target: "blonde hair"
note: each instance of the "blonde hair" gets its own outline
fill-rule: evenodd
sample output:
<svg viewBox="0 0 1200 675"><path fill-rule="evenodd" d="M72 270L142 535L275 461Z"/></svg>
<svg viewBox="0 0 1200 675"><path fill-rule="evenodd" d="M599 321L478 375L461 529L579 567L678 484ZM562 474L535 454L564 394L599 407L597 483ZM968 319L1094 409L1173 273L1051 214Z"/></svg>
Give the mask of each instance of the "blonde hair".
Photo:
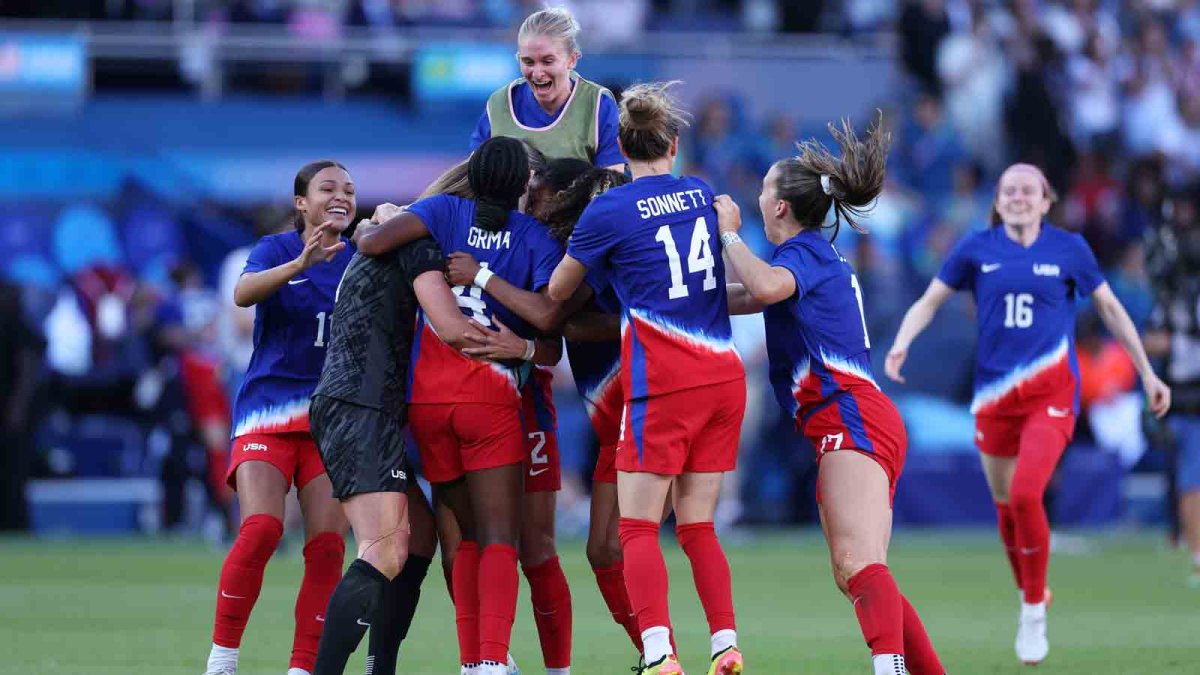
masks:
<svg viewBox="0 0 1200 675"><path fill-rule="evenodd" d="M619 106L619 141L626 156L632 160L653 160L666 156L673 142L682 128L688 126L688 114L681 109L670 89L681 82L677 80L666 82L640 83L627 89L622 94Z"/></svg>
<svg viewBox="0 0 1200 675"><path fill-rule="evenodd" d="M534 13L527 17L522 24L518 32L518 44L531 36L539 35L554 39L561 40L568 54L576 54L580 53L577 37L581 26L569 10L563 7L550 7Z"/></svg>

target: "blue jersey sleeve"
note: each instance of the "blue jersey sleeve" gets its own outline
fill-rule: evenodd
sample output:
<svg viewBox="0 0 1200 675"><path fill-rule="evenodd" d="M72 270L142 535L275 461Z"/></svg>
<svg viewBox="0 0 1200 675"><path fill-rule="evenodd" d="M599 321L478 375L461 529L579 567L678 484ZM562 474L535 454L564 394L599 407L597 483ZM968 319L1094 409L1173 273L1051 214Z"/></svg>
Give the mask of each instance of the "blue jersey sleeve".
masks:
<svg viewBox="0 0 1200 675"><path fill-rule="evenodd" d="M969 251L973 237L969 236L958 243L947 257L938 273L936 278L955 290L962 290L974 287L976 267L972 262Z"/></svg>
<svg viewBox="0 0 1200 675"><path fill-rule="evenodd" d="M1077 293L1081 296L1089 296L1101 285L1106 281L1093 251L1081 235L1073 234L1071 238L1077 249L1070 257L1072 267L1070 276L1076 287Z"/></svg>
<svg viewBox="0 0 1200 675"><path fill-rule="evenodd" d="M616 236L606 212L597 199L587 206L577 222L567 248L567 254L581 263L589 269L607 269L608 253L616 242Z"/></svg>
<svg viewBox="0 0 1200 675"><path fill-rule="evenodd" d="M808 270L812 267L804 264L804 254L803 247L785 244L776 249L770 263L771 267L779 267L785 269L791 273L795 280L796 286L796 298L802 298L813 285L810 279L807 279Z"/></svg>
<svg viewBox="0 0 1200 675"><path fill-rule="evenodd" d="M464 200L450 195L435 195L416 202L409 206L408 210L418 216L425 225L433 239L445 250L447 246L453 246L452 234L457 213Z"/></svg>
<svg viewBox="0 0 1200 675"><path fill-rule="evenodd" d="M620 150L617 142L619 126L619 118L617 106L613 98L609 95L601 95L598 108L598 124L597 149L594 164L599 167L606 167L625 163L625 159Z"/></svg>
<svg viewBox="0 0 1200 675"><path fill-rule="evenodd" d="M477 148L486 140L491 137L491 129L489 117L486 108L479 120L476 127L471 136L470 149L472 152Z"/></svg>
<svg viewBox="0 0 1200 675"><path fill-rule="evenodd" d="M282 247L278 246L272 237L268 236L259 240L252 249L243 270L242 274L259 272L271 269L285 262Z"/></svg>
<svg viewBox="0 0 1200 675"><path fill-rule="evenodd" d="M539 240L533 251L534 255L533 263L534 267L533 280L533 290L537 291L548 285L551 276L558 263L562 260L564 252L561 244L546 234L538 239Z"/></svg>

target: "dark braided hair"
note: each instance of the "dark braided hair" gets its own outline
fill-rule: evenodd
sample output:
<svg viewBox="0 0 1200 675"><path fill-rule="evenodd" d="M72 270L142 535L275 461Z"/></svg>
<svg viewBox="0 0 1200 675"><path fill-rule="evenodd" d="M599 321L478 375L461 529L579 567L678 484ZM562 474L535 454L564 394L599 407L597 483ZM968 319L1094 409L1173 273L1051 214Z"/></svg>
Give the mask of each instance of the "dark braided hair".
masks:
<svg viewBox="0 0 1200 675"><path fill-rule="evenodd" d="M604 168L593 167L575 178L566 188L557 191L546 206L543 221L547 226L552 237L563 244L569 239L580 216L591 201L611 188L627 184L631 180L623 174Z"/></svg>
<svg viewBox="0 0 1200 675"><path fill-rule="evenodd" d="M835 212L834 239L843 219L857 232L867 231L857 222L870 211L884 184L887 155L892 136L882 128L882 112L863 140L859 140L848 120L843 120L840 129L831 124L827 127L840 147L841 157L835 156L817 140L811 139L797 144L800 155L775 163L778 173L776 188L778 198L786 201L800 226L805 229L821 227L831 206Z"/></svg>
<svg viewBox="0 0 1200 675"><path fill-rule="evenodd" d="M297 173L294 179L294 196L305 197L311 180L321 171L327 168L336 167L348 172L345 166L338 162L331 160L318 160L305 165ZM297 210L293 215L293 225L297 232L303 233L305 225L303 215ZM352 223L354 219L354 214L350 214Z"/></svg>
<svg viewBox="0 0 1200 675"><path fill-rule="evenodd" d="M517 208L520 197L524 194L529 178L529 162L524 146L519 140L508 137L499 136L490 138L478 147L470 158L468 166L468 182L476 197L475 225L489 232L501 231L505 228L510 211Z"/></svg>

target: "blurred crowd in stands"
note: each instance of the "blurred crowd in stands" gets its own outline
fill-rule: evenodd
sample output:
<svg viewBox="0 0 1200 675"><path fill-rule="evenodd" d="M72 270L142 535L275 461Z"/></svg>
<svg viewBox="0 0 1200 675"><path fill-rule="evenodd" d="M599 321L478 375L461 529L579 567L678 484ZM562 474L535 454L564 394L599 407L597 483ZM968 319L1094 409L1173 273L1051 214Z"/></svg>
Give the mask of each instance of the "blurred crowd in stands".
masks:
<svg viewBox="0 0 1200 675"><path fill-rule="evenodd" d="M1135 324L1158 335L1196 333L1200 285L1200 0L1105 0L972 2L961 0L763 2L704 0L627 1L615 4L652 25L659 17L696 8L751 19L760 8L780 27L853 33L893 31L902 95L881 111L895 138L887 187L862 237L843 228L837 242L859 269L875 359L881 362L904 310L934 275L948 250L967 232L987 227L995 179L1006 164L1019 160L1042 165L1061 198L1049 220L1086 236ZM217 216L259 235L285 224L286 211L236 212L216 204L187 214L132 184L117 204L66 204L45 214L8 204L0 214L0 245L37 253L10 261L0 296L3 325L26 328L4 332L0 384L4 437L26 443L15 468L0 470L10 483L26 475L77 475L111 472L161 476L168 495L163 525L182 520L181 484L190 476L202 476L227 448L228 400L249 357L253 314L234 311L231 289L246 250L232 252L219 275L199 273L192 220ZM725 521L811 521L812 460L770 402L760 324L750 319L735 326L752 383L740 471L756 486L730 505ZM713 91L698 108L685 145L686 172L701 176L736 199L752 221L763 174L774 160L794 153L793 141L812 135L829 142L824 128L802 128L788 110L752 120L738 98ZM970 453L970 438L939 439L940 430L963 429L972 372L973 319L970 299L959 297L912 349L906 389L891 388L909 419L915 453L945 446ZM1130 361L1084 308L1078 332L1084 412L1076 440L1117 453L1126 469L1160 470L1170 444L1165 435L1143 433L1140 390ZM308 11L363 25L439 22L510 25L537 3L512 0L354 0L326 3L280 0L196 1L198 15L213 20L292 22ZM120 467L80 467L78 456L55 452L82 435L80 417L98 413L122 419L129 434L150 441L114 455ZM5 3L4 14L168 19L177 3L165 0ZM1184 414L1200 414L1197 382L1173 382ZM762 255L770 246L751 222L743 233ZM572 1L586 27L588 6L614 3ZM1195 358L1164 347L1155 351L1164 358ZM565 413L564 426L581 431L587 425ZM862 127L874 112L848 111ZM228 499L210 487L214 504ZM21 526L15 514L3 526Z"/></svg>

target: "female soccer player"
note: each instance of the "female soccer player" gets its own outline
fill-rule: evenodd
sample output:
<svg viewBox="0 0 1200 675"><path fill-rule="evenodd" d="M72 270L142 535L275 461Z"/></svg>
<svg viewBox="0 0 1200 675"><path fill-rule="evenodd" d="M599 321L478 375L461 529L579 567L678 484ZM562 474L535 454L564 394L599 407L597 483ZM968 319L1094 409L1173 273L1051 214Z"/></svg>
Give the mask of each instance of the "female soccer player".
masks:
<svg viewBox="0 0 1200 675"><path fill-rule="evenodd" d="M1041 662L1049 652L1046 631L1046 581L1049 553L1049 527L1043 503L1045 488L1073 432L1078 405L1078 372L1073 340L1076 297L1090 295L1107 329L1119 339L1137 367L1151 410L1161 418L1170 407L1170 390L1154 373L1131 320L1107 284L1090 249L1082 237L1042 222L1057 197L1040 169L1030 164L1013 164L1002 174L997 189L990 229L966 236L953 250L921 298L908 309L885 361L885 371L892 380L904 382L900 372L912 340L927 326L940 306L957 290L971 290L977 303L978 337L975 385L971 410L976 416L976 441L999 519L999 529L1017 585L1022 591L1022 604L1015 648L1018 658L1029 665Z"/></svg>
<svg viewBox="0 0 1200 675"><path fill-rule="evenodd" d="M620 355L619 302L610 284L593 273L585 287L591 304L563 325L573 378L586 406L600 449L594 474L587 553L603 598L615 621L626 630L639 654L642 650L640 635L625 588L618 530L615 454L623 400L617 376ZM591 200L610 189L629 182L625 175L606 169L578 170L578 160L563 159L550 162L542 176L535 174L530 186L530 212L546 223L555 239L566 244L581 213ZM548 330L557 329L561 314L568 310L546 297L518 289L494 274L485 278L485 291L523 318ZM451 283L468 286L474 283L480 269L474 258L464 253L453 253L446 270ZM554 423L539 425L539 416L525 397L526 429L535 428L534 438L545 438L550 447ZM527 501L522 546L532 537L530 519L545 523L529 510ZM548 521L549 543L553 544L553 510ZM470 355L487 356L483 349L464 349ZM548 378L540 384L548 402Z"/></svg>
<svg viewBox="0 0 1200 675"><path fill-rule="evenodd" d="M253 249L234 291L238 306L256 306L253 356L235 402L232 455L227 480L238 494L242 521L238 535L224 562L219 582L213 640L207 668L208 675L236 674L239 647L246 623L260 592L264 570L282 535L285 498L293 482L297 485L306 531L305 572L295 607L296 624L289 675L306 675L313 670L326 604L342 573L345 520L308 427L309 399L324 363L336 287L354 251L340 235L352 221L356 207L354 184L345 168L334 161L318 161L302 167L294 179L295 231L263 237Z"/></svg>
<svg viewBox="0 0 1200 675"><path fill-rule="evenodd" d="M905 460L907 437L899 412L874 382L860 288L851 266L821 233L829 209L853 227L882 189L889 138L876 124L865 141L859 141L848 123L833 133L842 149L838 158L814 140L800 145L800 156L775 163L764 178L759 203L768 240L778 245L769 263L758 258L739 238L740 210L725 194L716 199L722 239L729 261L744 282L729 286L730 310L738 314L764 310L771 379L777 399L818 453L818 501L837 587L851 600L872 655L875 675L941 675L945 673L914 609L899 591L885 562L892 524L892 497Z"/></svg>
<svg viewBox="0 0 1200 675"><path fill-rule="evenodd" d="M358 558L351 564L329 600L314 675L340 675L367 627L372 627L372 648L367 660L369 673L394 675L397 650L409 627L420 595L420 587L436 547L436 533L423 494L408 479L403 429L407 422L406 395L413 332L418 302L435 331L452 345L473 330L461 312L443 276L444 258L434 242L424 238L380 258L358 255L351 260L338 289L329 341L329 355L313 396L310 414L312 428L337 499L341 501L358 543Z"/></svg>
<svg viewBox="0 0 1200 675"><path fill-rule="evenodd" d="M638 616L646 663L642 675L683 673L672 647L667 602L667 573L658 541L660 522L668 492L674 484L677 535L692 564L694 580L712 632L712 674L741 674L743 660L737 646L729 566L711 523L724 471L734 469L746 391L742 364L732 344L711 188L696 178L675 178L670 173L678 151L678 132L686 122L665 84L640 84L627 90L621 100L619 141L635 180L599 196L588 205L573 232L566 255L555 270L548 289L551 299L565 303L593 269L609 277L624 307L620 378L625 401L616 461L621 543L628 596Z"/></svg>
<svg viewBox="0 0 1200 675"><path fill-rule="evenodd" d="M464 668L478 668L479 675L504 674L517 593L516 570L525 447L519 414L521 373L500 363L475 361L446 346L422 324L415 341L409 416L427 478L436 486L438 498L451 507L464 535L455 559L453 586L459 631L460 659ZM491 270L532 291L545 285L562 249L536 220L514 210L530 178L524 145L513 138L497 137L484 142L471 156L468 174L475 200L440 194L417 202L360 241L362 252L375 256L420 236L431 235L444 253L460 250L472 252ZM475 288L461 288L457 303L466 314L486 328L509 326L527 338L532 331L524 322ZM523 361L538 359L536 342L527 339Z"/></svg>
<svg viewBox="0 0 1200 675"><path fill-rule="evenodd" d="M550 8L536 12L525 19L518 32L518 58L522 77L495 91L490 97L471 140L472 150L492 136L507 136L529 141L549 158L571 157L619 171L624 171L624 159L617 144L618 115L615 100L608 90L579 76L573 71L581 56L577 39L580 26L566 8Z"/></svg>

